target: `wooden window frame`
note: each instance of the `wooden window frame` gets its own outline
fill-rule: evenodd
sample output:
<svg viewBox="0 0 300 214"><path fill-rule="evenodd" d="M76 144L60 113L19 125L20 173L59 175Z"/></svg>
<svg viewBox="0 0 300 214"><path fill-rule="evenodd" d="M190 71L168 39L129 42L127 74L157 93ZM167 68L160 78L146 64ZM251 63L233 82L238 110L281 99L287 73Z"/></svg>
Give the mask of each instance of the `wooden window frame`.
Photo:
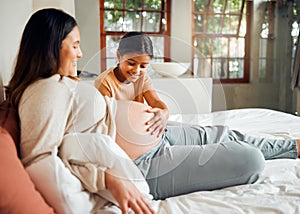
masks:
<svg viewBox="0 0 300 214"><path fill-rule="evenodd" d="M231 78L229 77L228 68L227 71L227 76L226 78L222 78L214 79L215 84L216 83L249 83L250 81L250 40L252 20L251 19L253 12L253 5L252 1L244 0L243 1L239 17L239 23L238 30L241 23L242 16L242 12L244 9L244 4L247 4L246 9L246 23L247 21L246 29L246 33L244 38L245 40L245 54L243 58L244 62L244 68L243 77L241 78ZM192 42L194 43L195 39L198 38L224 38L228 37L235 38L230 35L222 34L202 33L195 33L194 22L194 16L198 14L204 14L195 10L193 0L192 1ZM212 63L214 58L211 54L210 57L211 67L210 71L211 77L213 72L212 67ZM225 0L224 3L226 6L229 0ZM228 55L222 58L231 59ZM194 55L196 51L195 52L196 47L193 50L193 55ZM237 38L239 34L239 32L238 31L237 34ZM211 1L213 0L209 0L209 4Z"/></svg>

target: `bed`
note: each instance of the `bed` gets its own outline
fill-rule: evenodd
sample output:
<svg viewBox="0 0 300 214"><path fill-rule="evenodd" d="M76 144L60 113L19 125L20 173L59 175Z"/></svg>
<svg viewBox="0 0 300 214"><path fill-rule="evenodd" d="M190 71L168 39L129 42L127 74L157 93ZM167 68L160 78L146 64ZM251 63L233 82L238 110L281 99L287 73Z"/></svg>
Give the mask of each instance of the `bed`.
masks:
<svg viewBox="0 0 300 214"><path fill-rule="evenodd" d="M300 159L278 159L276 160L268 160L261 176L255 184L230 187L218 190L196 192L185 195L173 197L160 201L154 201L153 205L158 213L162 214L169 213L238 213L288 213L300 213ZM295 138L300 138L300 117L285 113L268 109L256 108L239 109L214 112L210 112L211 104L211 79L202 78L195 80L182 79L164 80L154 80L154 84L162 98L167 102L169 106L176 107L175 109L171 109L172 113L169 120L193 124L210 125L226 125L247 134L264 137L288 139ZM178 94L171 92L176 92L176 88L188 85L197 88L200 92L202 99L200 103L200 97L186 93L184 102L177 102L178 106L173 104L178 98ZM184 109L180 103L190 103L190 105L201 105L188 110ZM167 80L169 82L168 86L174 89L166 89L165 84ZM191 92L187 88L185 92ZM182 112L177 112L180 108ZM163 96L167 95L167 99Z"/></svg>
<svg viewBox="0 0 300 214"><path fill-rule="evenodd" d="M158 214L187 214L195 213L212 214L216 213L243 214L259 213L260 214L282 213L287 214L300 213L300 159L277 159L266 161L265 169L258 181L250 185L240 185L212 191L202 191L169 198L165 200L152 201L152 206ZM177 122L206 125L226 125L232 128L251 135L263 137L288 139L295 138L300 138L300 117L293 115L273 110L260 108L251 108L228 110L215 112L211 112L212 80L209 78L182 78L178 79L161 78L152 80L160 98L164 100L170 109L171 114L169 120L170 123ZM116 208L110 207L106 211L118 212Z"/></svg>
<svg viewBox="0 0 300 214"><path fill-rule="evenodd" d="M166 199L167 200L153 202L155 208L158 213L218 213L269 213L283 213L287 214L294 213L300 213L300 159L293 160L291 159L278 159L276 160L270 160L266 161L265 169L259 180L255 184L236 186L218 190L197 192ZM229 110L198 115L190 114L177 114L171 115L170 120L196 124L209 125L216 125L218 124L227 125L242 132L253 135L277 138L300 138L300 118L289 114L267 109L250 108L246 109Z"/></svg>

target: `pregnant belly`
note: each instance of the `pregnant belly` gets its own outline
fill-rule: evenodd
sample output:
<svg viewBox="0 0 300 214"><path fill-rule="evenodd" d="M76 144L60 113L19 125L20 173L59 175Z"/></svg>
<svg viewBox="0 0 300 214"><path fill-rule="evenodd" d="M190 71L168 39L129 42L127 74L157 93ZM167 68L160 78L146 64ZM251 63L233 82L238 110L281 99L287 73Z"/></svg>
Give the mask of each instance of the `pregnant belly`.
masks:
<svg viewBox="0 0 300 214"><path fill-rule="evenodd" d="M116 117L116 123L117 129L116 142L127 154L133 160L137 158L141 155L150 150L157 145L161 138L157 138L156 135L152 135L147 131L148 125L147 127L146 122L154 116L154 114L145 111L150 107L139 102L127 101L118 101L118 107Z"/></svg>

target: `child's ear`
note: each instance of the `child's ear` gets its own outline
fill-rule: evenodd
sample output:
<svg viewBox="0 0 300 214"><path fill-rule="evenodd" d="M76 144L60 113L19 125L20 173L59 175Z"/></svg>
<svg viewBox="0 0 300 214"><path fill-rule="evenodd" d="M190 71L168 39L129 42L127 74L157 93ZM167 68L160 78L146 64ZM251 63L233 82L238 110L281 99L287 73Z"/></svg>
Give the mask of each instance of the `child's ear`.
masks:
<svg viewBox="0 0 300 214"><path fill-rule="evenodd" d="M116 53L118 61L120 62L121 56L120 55L120 51L119 53L118 49Z"/></svg>

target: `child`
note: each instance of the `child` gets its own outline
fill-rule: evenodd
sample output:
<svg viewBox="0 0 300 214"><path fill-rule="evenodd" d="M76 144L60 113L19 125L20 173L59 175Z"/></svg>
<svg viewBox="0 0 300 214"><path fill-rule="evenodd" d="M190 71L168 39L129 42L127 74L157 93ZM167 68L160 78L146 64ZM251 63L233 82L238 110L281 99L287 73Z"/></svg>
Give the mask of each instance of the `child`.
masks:
<svg viewBox="0 0 300 214"><path fill-rule="evenodd" d="M116 67L111 68L102 73L96 78L95 83L96 88L105 96L114 97L119 100L130 100L144 103L144 99L150 107L147 111L156 115L146 124L150 126L148 131L151 130L151 134L157 134L157 138L161 136L165 128L169 115L167 106L158 96L153 88L151 79L147 73L147 69L151 60L153 57L153 48L151 39L147 36L138 32L129 32L123 36L119 44L119 47L117 51L117 56L119 63Z"/></svg>

